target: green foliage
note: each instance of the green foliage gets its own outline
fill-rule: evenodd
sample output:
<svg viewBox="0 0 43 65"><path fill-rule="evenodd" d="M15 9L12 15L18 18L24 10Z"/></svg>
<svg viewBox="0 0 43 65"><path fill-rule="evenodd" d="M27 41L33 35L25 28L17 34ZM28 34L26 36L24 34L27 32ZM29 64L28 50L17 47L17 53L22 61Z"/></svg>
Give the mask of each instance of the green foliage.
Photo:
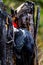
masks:
<svg viewBox="0 0 43 65"><path fill-rule="evenodd" d="M16 3L19 2L31 1L35 2L37 5L37 3L40 4L41 7L43 7L43 0L3 0L6 5L10 4L12 2Z"/></svg>

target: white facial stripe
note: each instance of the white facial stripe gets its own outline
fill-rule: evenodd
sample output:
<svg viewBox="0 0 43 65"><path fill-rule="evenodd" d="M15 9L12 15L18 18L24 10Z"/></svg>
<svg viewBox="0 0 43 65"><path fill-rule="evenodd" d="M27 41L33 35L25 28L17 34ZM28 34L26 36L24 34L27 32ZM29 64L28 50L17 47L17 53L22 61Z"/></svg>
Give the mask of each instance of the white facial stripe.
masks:
<svg viewBox="0 0 43 65"><path fill-rule="evenodd" d="M13 26L13 30L14 32L18 32L19 30Z"/></svg>

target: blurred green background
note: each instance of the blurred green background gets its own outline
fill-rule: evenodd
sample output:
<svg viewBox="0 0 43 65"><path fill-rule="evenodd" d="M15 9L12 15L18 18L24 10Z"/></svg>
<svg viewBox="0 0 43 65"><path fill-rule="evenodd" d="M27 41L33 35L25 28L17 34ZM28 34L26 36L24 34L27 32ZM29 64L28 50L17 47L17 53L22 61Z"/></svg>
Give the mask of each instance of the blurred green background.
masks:
<svg viewBox="0 0 43 65"><path fill-rule="evenodd" d="M40 23L38 33L37 39L38 43L37 46L38 44L38 50L39 48L38 52L40 52L39 55L39 59L42 59L42 60L38 61L43 63L43 61L42 57L43 59L42 55L43 57L43 0L3 0L4 4L8 6L9 7L14 7L14 9L15 9L22 3L26 1L34 1L36 5L39 4L40 6ZM9 8L8 11L9 13ZM41 63L40 65L42 65Z"/></svg>

